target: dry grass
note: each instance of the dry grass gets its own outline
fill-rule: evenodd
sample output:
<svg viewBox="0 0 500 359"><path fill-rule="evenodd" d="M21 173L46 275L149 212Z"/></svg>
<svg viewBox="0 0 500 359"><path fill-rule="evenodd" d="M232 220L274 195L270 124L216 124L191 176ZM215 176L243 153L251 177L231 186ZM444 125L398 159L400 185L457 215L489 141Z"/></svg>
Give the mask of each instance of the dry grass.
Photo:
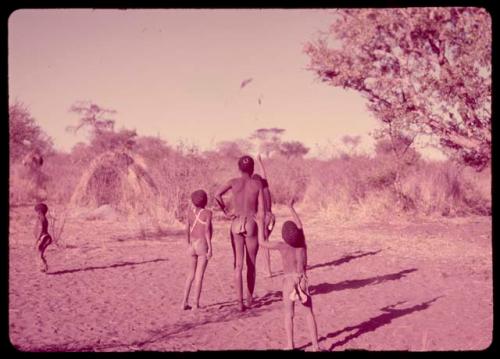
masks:
<svg viewBox="0 0 500 359"><path fill-rule="evenodd" d="M309 209L322 217L342 221L376 219L390 215L405 216L450 216L489 215L491 211L491 172L489 168L480 173L468 168L462 168L450 162L426 162L422 160L399 169L399 182L395 183L397 168L388 156L344 156L325 160L295 158L287 159L277 156L264 160L268 174L274 204L285 204L293 195ZM191 192L201 188L209 194L209 208L216 208L213 198L216 190L230 178L238 175L236 158L215 152L199 153L196 148L181 147L174 149L160 143L153 148L147 144L137 149L134 164L125 170L102 155L91 155L91 148L79 148L70 154L56 154L46 159L39 182L47 187L47 201L54 203L78 202L93 207L108 203L116 204L119 211L132 214L145 213L170 223L183 221ZM23 165L11 165L10 198L11 204L32 202L37 182L23 172ZM106 166L100 166L98 161L106 162ZM98 158L91 163L90 158Z"/></svg>

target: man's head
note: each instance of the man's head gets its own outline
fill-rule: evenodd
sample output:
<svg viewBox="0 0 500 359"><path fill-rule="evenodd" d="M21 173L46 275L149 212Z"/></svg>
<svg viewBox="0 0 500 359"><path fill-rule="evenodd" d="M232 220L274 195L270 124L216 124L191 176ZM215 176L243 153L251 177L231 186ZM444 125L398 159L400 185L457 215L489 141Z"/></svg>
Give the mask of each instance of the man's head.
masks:
<svg viewBox="0 0 500 359"><path fill-rule="evenodd" d="M243 156L239 159L238 164L239 169L242 173L246 173L251 176L253 174L254 168L254 161L251 156L246 155L244 156Z"/></svg>
<svg viewBox="0 0 500 359"><path fill-rule="evenodd" d="M196 207L201 208L205 208L205 207L207 204L208 198L207 193L203 190L199 189L201 190L194 191L191 195L192 202Z"/></svg>
<svg viewBox="0 0 500 359"><path fill-rule="evenodd" d="M37 213L45 215L47 213L48 209L47 205L43 203L38 203L34 208L34 209Z"/></svg>
<svg viewBox="0 0 500 359"><path fill-rule="evenodd" d="M295 222L288 220L283 224L282 229L282 237L285 242L291 246L295 248L304 247L305 241L302 230L298 228Z"/></svg>

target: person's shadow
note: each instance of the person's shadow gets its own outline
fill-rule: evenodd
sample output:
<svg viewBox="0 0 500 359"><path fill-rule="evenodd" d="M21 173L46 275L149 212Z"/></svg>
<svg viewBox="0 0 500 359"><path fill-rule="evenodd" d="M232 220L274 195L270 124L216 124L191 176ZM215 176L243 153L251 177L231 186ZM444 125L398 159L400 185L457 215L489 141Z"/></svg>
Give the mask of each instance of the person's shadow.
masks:
<svg viewBox="0 0 500 359"><path fill-rule="evenodd" d="M311 295L320 294L325 294L329 293L333 291L337 291L349 289L355 289L363 287L369 285L373 285L382 283L387 281L398 280L404 278L408 274L418 270L415 268L409 269L403 270L399 272L363 279L348 280L337 283L322 283L315 285L309 286L309 290Z"/></svg>
<svg viewBox="0 0 500 359"><path fill-rule="evenodd" d="M48 272L45 274L50 275L59 275L78 272L86 271L90 271L98 269L104 269L120 267L127 266L131 266L150 263L158 262L162 261L166 261L169 259L164 259L161 258L157 259L137 262L124 262L107 265L99 266L94 266L82 268L71 269L52 272Z"/></svg>
<svg viewBox="0 0 500 359"><path fill-rule="evenodd" d="M353 326L349 326L337 331L329 333L325 336L318 338L318 343L329 338L333 338L345 332L354 332L343 339L335 342L327 349L330 351L337 347L341 346L354 339L366 333L374 331L383 326L391 323L395 319L419 311L428 309L432 303L444 296L440 296L410 307L399 309L395 307L404 303L404 301L393 304L380 309L383 313L366 321ZM303 349L312 344L310 342L297 349Z"/></svg>
<svg viewBox="0 0 500 359"><path fill-rule="evenodd" d="M373 255L377 254L383 250L380 249L376 251L364 252L358 251L347 255L339 259L323 263L315 264L310 266L306 269L310 270L323 267L332 266L337 266L341 264L346 263L355 259L364 257L365 256Z"/></svg>

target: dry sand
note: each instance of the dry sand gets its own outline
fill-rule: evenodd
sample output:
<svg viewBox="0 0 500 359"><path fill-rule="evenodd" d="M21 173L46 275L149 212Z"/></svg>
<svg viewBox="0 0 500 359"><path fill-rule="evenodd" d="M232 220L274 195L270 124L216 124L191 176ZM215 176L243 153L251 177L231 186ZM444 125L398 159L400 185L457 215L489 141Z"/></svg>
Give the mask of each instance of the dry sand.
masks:
<svg viewBox="0 0 500 359"><path fill-rule="evenodd" d="M263 278L263 255L258 256L258 273L254 307L242 314L236 310L232 271L232 254L228 236L228 222L214 222L214 256L207 267L201 301L204 308L198 311L179 311L185 276L186 253L181 231L172 230L140 241L127 224L101 220L89 221L73 218L67 222L61 243L48 248L49 274L39 272L33 248L31 207L12 207L10 213L9 260L9 333L12 344L21 351L177 351L251 349L280 349L285 346L281 294L281 262L276 252L272 254L273 270L279 274L270 279ZM489 346L492 339L492 276L491 217L482 217L407 221L394 219L389 223L367 223L349 224L329 223L305 216L304 223L308 244L309 279L322 349L339 351L348 349L425 351L434 350L480 350ZM299 309L295 317L295 345L304 350L311 349L304 316ZM277 227L272 239L279 239L280 226L285 217L282 211L278 216Z"/></svg>

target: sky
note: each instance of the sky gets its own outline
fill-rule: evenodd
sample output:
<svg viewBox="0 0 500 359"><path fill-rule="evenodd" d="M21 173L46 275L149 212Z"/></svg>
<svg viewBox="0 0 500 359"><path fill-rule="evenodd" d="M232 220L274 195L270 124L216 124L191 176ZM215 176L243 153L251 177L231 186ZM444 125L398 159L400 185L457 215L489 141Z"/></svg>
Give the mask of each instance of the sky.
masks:
<svg viewBox="0 0 500 359"><path fill-rule="evenodd" d="M340 147L344 135L363 137L360 151L370 152L374 145L370 133L380 125L366 108L365 101L358 93L329 86L317 80L314 74L306 69L310 60L302 50L305 43L316 38L319 31L327 31L333 19L332 11L323 9L277 10L204 10L132 9L126 10L56 9L22 9L11 14L8 25L9 101L23 103L46 133L51 136L57 149L69 151L76 142L86 140L85 133L71 134L66 128L77 123L78 117L68 110L77 101L90 101L106 108L116 110L116 128L136 129L139 135L159 136L173 146L180 141L210 150L220 141L247 137L258 128L277 127L287 129L282 140L299 140L311 149L311 155L322 155L332 144ZM439 158L439 153L427 150L426 157ZM252 78L251 82L240 89L242 81Z"/></svg>

